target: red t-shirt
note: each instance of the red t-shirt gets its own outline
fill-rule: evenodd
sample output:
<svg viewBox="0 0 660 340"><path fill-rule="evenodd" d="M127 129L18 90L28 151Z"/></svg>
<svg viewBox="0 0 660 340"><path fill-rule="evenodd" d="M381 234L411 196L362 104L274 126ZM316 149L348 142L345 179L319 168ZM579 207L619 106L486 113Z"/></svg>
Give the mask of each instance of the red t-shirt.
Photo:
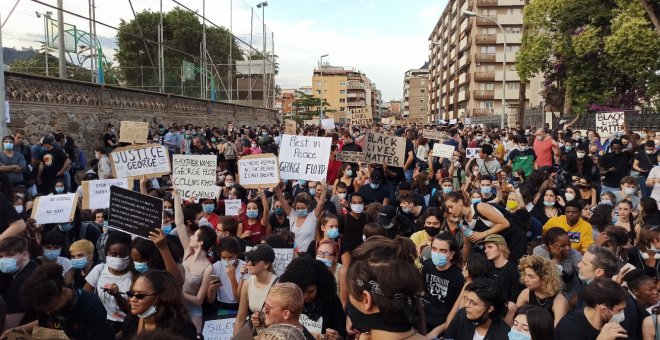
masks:
<svg viewBox="0 0 660 340"><path fill-rule="evenodd" d="M250 225L247 218L242 220L242 232L249 230L253 233L248 237L244 239L248 245L252 246L258 244L262 238L266 236L266 227L262 226L260 219L256 223ZM239 237L242 235L238 235Z"/></svg>
<svg viewBox="0 0 660 340"><path fill-rule="evenodd" d="M328 185L333 185L335 181L338 177L340 171L343 164L342 162L335 160L330 160L329 162L327 176L326 180L327 180Z"/></svg>
<svg viewBox="0 0 660 340"><path fill-rule="evenodd" d="M536 140L534 141L533 148L537 157L536 161L537 167L552 166L553 162L552 158L553 154L552 149L554 141L551 137L546 137L546 139L542 141Z"/></svg>

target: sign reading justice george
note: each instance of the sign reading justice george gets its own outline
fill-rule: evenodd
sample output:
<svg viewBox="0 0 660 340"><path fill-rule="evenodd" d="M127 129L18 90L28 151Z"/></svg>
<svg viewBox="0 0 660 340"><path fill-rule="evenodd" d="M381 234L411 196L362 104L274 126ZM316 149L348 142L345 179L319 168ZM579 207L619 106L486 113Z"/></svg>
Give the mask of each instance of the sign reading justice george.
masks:
<svg viewBox="0 0 660 340"><path fill-rule="evenodd" d="M132 146L116 149L110 154L111 160L113 178L123 178L140 177L144 176L148 178L156 178L170 173L169 153L166 146L155 144L140 146Z"/></svg>

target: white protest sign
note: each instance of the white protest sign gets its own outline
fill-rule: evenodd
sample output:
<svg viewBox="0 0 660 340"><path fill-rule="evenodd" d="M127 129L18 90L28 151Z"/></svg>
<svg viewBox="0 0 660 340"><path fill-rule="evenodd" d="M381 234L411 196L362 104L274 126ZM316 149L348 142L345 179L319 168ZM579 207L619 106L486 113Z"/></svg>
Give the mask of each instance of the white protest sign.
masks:
<svg viewBox="0 0 660 340"><path fill-rule="evenodd" d="M322 119L321 122L321 126L325 129L329 129L327 130L334 129L335 129L335 124L334 119L330 118L328 119Z"/></svg>
<svg viewBox="0 0 660 340"><path fill-rule="evenodd" d="M274 248L275 258L273 265L273 270L277 276L281 276L284 272L293 259L294 249L288 248ZM245 252L248 252L253 248L247 245Z"/></svg>
<svg viewBox="0 0 660 340"><path fill-rule="evenodd" d="M324 318L320 317L316 320L311 320L308 316L304 314L300 314L299 321L312 335L321 335L322 333L322 327L323 319Z"/></svg>
<svg viewBox="0 0 660 340"><path fill-rule="evenodd" d="M188 200L193 197L200 199L216 199L219 193L218 188L215 184L216 180L217 158L215 155L174 155L173 160L172 180L174 185L182 198Z"/></svg>
<svg viewBox="0 0 660 340"><path fill-rule="evenodd" d="M256 155L244 156L238 161L238 181L244 188L269 188L278 185L280 181L277 157L273 154L260 154Z"/></svg>
<svg viewBox="0 0 660 340"><path fill-rule="evenodd" d="M457 119L450 119L449 123L450 125L454 125L457 124L458 120L457 122Z"/></svg>
<svg viewBox="0 0 660 340"><path fill-rule="evenodd" d="M242 206L242 201L239 199L226 199L228 200L224 200L225 206L225 216L238 216L240 210Z"/></svg>
<svg viewBox="0 0 660 340"><path fill-rule="evenodd" d="M325 180L327 175L332 138L326 137L295 136L289 135L283 135L280 145L279 163L280 175L282 179L321 181Z"/></svg>
<svg viewBox="0 0 660 340"><path fill-rule="evenodd" d="M320 120L318 119L313 119L309 120L304 120L304 125L320 125Z"/></svg>
<svg viewBox="0 0 660 340"><path fill-rule="evenodd" d="M369 164L385 164L396 167L403 167L405 160L406 138L370 132L367 135L364 151L364 161Z"/></svg>
<svg viewBox="0 0 660 340"><path fill-rule="evenodd" d="M132 189L132 181L130 181L126 178L122 178L118 179L97 180L85 181L82 182L83 197L82 209L88 209L92 210L99 209L107 209L110 205L110 187L117 186L127 189Z"/></svg>
<svg viewBox="0 0 660 340"><path fill-rule="evenodd" d="M466 156L468 159L479 158L480 158L479 155L481 149L479 148L467 148L466 151Z"/></svg>
<svg viewBox="0 0 660 340"><path fill-rule="evenodd" d="M596 131L599 133L622 133L623 131L622 125L624 124L625 119L624 112L611 112L607 113L596 113Z"/></svg>
<svg viewBox="0 0 660 340"><path fill-rule="evenodd" d="M118 178L126 178L146 176L148 178L156 178L170 173L169 153L165 146L156 144L141 146L133 146L115 149L110 155L111 159L112 171L113 177Z"/></svg>
<svg viewBox="0 0 660 340"><path fill-rule="evenodd" d="M463 119L464 124L469 125L471 124L471 118L469 117L467 117Z"/></svg>
<svg viewBox="0 0 660 340"><path fill-rule="evenodd" d="M76 204L77 206L77 196L74 192L69 194L51 195L38 197L33 205L32 218L35 219L37 224L62 223L66 223L73 220Z"/></svg>
<svg viewBox="0 0 660 340"><path fill-rule="evenodd" d="M204 321L203 329L202 334L206 340L228 340L232 339L235 321L235 318L229 318L227 319L222 319L210 320Z"/></svg>
<svg viewBox="0 0 660 340"><path fill-rule="evenodd" d="M453 145L449 145L437 143L435 143L432 152L432 156L436 157L451 158L453 154L455 148Z"/></svg>

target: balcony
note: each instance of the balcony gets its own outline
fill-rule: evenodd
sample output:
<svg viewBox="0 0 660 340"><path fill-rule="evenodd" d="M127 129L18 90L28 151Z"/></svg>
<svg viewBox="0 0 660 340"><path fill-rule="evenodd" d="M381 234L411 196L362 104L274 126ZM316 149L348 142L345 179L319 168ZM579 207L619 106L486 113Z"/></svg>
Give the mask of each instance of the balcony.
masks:
<svg viewBox="0 0 660 340"><path fill-rule="evenodd" d="M492 114L492 109L486 108L473 108L472 111L472 115L473 117L482 116L487 116Z"/></svg>
<svg viewBox="0 0 660 340"><path fill-rule="evenodd" d="M470 99L470 95L469 91L460 91L458 94L458 100L459 102L468 100Z"/></svg>
<svg viewBox="0 0 660 340"><path fill-rule="evenodd" d="M477 63L489 63L496 62L496 54L494 53L477 53L475 58Z"/></svg>
<svg viewBox="0 0 660 340"><path fill-rule="evenodd" d="M477 6L480 7L497 7L498 5L498 0L477 0Z"/></svg>
<svg viewBox="0 0 660 340"><path fill-rule="evenodd" d="M349 83L347 87L349 89L364 89L364 84L354 83Z"/></svg>
<svg viewBox="0 0 660 340"><path fill-rule="evenodd" d="M350 98L365 98L365 97L364 93L348 93L347 97Z"/></svg>
<svg viewBox="0 0 660 340"><path fill-rule="evenodd" d="M364 107L366 106L366 102L364 101L358 101L354 102L350 102L349 105L351 107Z"/></svg>
<svg viewBox="0 0 660 340"><path fill-rule="evenodd" d="M495 93L492 89L491 91L485 90L474 90L474 98L477 100L493 100L495 97Z"/></svg>
<svg viewBox="0 0 660 340"><path fill-rule="evenodd" d="M461 73L459 77L459 84L461 85L467 83L469 83L471 79L471 77L470 73Z"/></svg>
<svg viewBox="0 0 660 340"><path fill-rule="evenodd" d="M486 16L482 17L476 17L476 25L479 26L497 26L496 22L497 20L497 16ZM491 20L490 19L496 20L495 21L495 22Z"/></svg>
<svg viewBox="0 0 660 340"><path fill-rule="evenodd" d="M483 44L487 44L491 45L497 43L497 35L495 34L477 34L476 37L475 43L478 45Z"/></svg>
<svg viewBox="0 0 660 340"><path fill-rule="evenodd" d="M465 53L463 57L459 60L459 68L463 68L470 65L471 61L471 58L469 54Z"/></svg>
<svg viewBox="0 0 660 340"><path fill-rule="evenodd" d="M471 42L470 37L468 37L463 39L462 39L459 44L459 51L463 51L470 48L471 46Z"/></svg>
<svg viewBox="0 0 660 340"><path fill-rule="evenodd" d="M494 81L496 78L496 72L492 71L490 72L475 72L475 81L481 82L490 81Z"/></svg>

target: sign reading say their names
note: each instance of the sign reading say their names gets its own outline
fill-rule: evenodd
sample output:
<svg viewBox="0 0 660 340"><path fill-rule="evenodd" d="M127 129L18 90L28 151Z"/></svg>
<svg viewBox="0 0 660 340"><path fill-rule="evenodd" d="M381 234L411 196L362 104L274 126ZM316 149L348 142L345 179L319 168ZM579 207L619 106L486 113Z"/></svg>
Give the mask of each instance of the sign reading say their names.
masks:
<svg viewBox="0 0 660 340"><path fill-rule="evenodd" d="M235 321L235 318L228 318L226 319L222 319L208 320L204 322L202 333L204 339L211 340L228 340L232 339Z"/></svg>
<svg viewBox="0 0 660 340"><path fill-rule="evenodd" d="M328 168L332 138L326 137L294 136L284 134L280 146L279 163L280 175L282 179L321 181L326 179Z"/></svg>
<svg viewBox="0 0 660 340"><path fill-rule="evenodd" d="M405 162L406 138L370 132L367 134L367 138L364 149L364 161L369 164L385 164L396 167L404 167Z"/></svg>
<svg viewBox="0 0 660 340"><path fill-rule="evenodd" d="M362 152L350 151L343 151L336 153L335 158L337 161L349 163L363 163L364 161L364 153Z"/></svg>
<svg viewBox="0 0 660 340"><path fill-rule="evenodd" d="M269 188L278 185L280 181L278 163L277 157L273 154L260 154L256 155L244 156L238 161L238 180L241 185L246 188Z"/></svg>
<svg viewBox="0 0 660 340"><path fill-rule="evenodd" d="M66 223L73 220L78 199L76 193L69 193L71 194L50 195L37 197L34 203L31 217L36 220L36 224L62 223Z"/></svg>
<svg viewBox="0 0 660 340"><path fill-rule="evenodd" d="M119 138L119 142L129 143L134 144L147 144L149 124L145 122L121 121L120 123Z"/></svg>
<svg viewBox="0 0 660 340"><path fill-rule="evenodd" d="M273 248L275 255L275 259L273 265L273 270L277 276L281 276L284 272L293 259L293 255L294 249L290 248ZM245 252L248 252L253 248L247 245Z"/></svg>
<svg viewBox="0 0 660 340"><path fill-rule="evenodd" d="M367 107L359 109L354 109L350 110L350 114L349 118L350 120L350 124L355 125L369 125L373 124L373 115L370 107Z"/></svg>
<svg viewBox="0 0 660 340"><path fill-rule="evenodd" d="M112 171L113 177L118 178L125 178L140 177L144 176L148 178L156 178L170 173L169 153L166 146L155 144L140 146L133 146L115 149L110 155L111 159Z"/></svg>
<svg viewBox="0 0 660 340"><path fill-rule="evenodd" d="M623 132L623 126L625 119L624 112L610 112L606 113L596 113L596 129L598 133L618 133Z"/></svg>
<svg viewBox="0 0 660 340"><path fill-rule="evenodd" d="M437 157L447 158L451 158L453 154L455 148L453 145L449 145L437 143L435 143L432 152L432 156Z"/></svg>
<svg viewBox="0 0 660 340"><path fill-rule="evenodd" d="M95 180L82 182L83 197L82 206L83 209L89 209L93 210L98 209L105 209L109 207L110 195L110 186L116 186L128 189L132 189L133 181L130 181L126 178L121 178L119 179Z"/></svg>
<svg viewBox="0 0 660 340"><path fill-rule="evenodd" d="M163 200L152 196L146 195L116 186L110 187L109 224L110 227L130 234L144 238L148 238L151 231L161 228L162 224L163 204Z"/></svg>
<svg viewBox="0 0 660 340"><path fill-rule="evenodd" d="M200 199L205 199L207 198L216 199L219 193L218 189L215 185L216 180L217 158L215 155L173 155L172 182L183 199L188 200L193 197Z"/></svg>

